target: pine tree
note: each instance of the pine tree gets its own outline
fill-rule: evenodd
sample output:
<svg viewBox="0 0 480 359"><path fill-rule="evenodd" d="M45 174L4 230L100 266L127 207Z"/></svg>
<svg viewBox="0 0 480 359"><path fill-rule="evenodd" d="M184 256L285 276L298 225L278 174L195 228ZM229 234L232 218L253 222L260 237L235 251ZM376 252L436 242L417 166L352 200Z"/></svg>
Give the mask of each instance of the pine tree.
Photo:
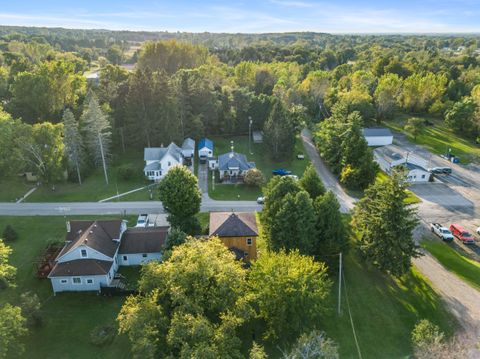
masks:
<svg viewBox="0 0 480 359"><path fill-rule="evenodd" d="M86 104L81 117L81 121L85 145L90 156L96 166L103 166L106 183L108 184L107 163L110 154L111 134L109 121L100 106L96 97L92 92L87 97Z"/></svg>
<svg viewBox="0 0 480 359"><path fill-rule="evenodd" d="M84 154L83 141L79 131L78 125L71 110L67 109L63 113L64 133L64 139L65 153L69 166L75 168L78 180L80 185L82 184L80 169L82 164L84 160Z"/></svg>
<svg viewBox="0 0 480 359"><path fill-rule="evenodd" d="M295 124L290 115L281 102L278 99L274 104L269 117L264 126L265 138L265 142L269 149L271 156L275 159L279 159L283 156L291 154L295 141L295 136L293 136L296 128Z"/></svg>
<svg viewBox="0 0 480 359"><path fill-rule="evenodd" d="M325 187L311 163L305 170L302 177L299 181L300 186L309 193L310 197L314 200L325 193Z"/></svg>
<svg viewBox="0 0 480 359"><path fill-rule="evenodd" d="M365 195L357 204L353 212L352 225L359 235L358 247L364 259L376 266L381 270L396 276L401 276L411 268L411 259L420 255L418 248L412 236L413 229L417 226L418 220L415 216L416 209L405 203L407 184L404 171L393 171L392 175L384 181L377 181L367 189Z"/></svg>

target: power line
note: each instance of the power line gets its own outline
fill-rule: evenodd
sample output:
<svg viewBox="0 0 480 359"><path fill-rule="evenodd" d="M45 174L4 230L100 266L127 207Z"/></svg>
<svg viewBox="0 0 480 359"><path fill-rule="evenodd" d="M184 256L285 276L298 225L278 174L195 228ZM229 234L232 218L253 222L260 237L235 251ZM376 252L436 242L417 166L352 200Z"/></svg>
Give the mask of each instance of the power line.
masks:
<svg viewBox="0 0 480 359"><path fill-rule="evenodd" d="M358 354L359 358L362 359L362 355L360 349L360 348L356 334L355 328L351 312L348 295L347 290L346 282L344 272L343 274L343 281L345 293L345 295L348 311L351 325L354 339L355 341L356 347Z"/></svg>

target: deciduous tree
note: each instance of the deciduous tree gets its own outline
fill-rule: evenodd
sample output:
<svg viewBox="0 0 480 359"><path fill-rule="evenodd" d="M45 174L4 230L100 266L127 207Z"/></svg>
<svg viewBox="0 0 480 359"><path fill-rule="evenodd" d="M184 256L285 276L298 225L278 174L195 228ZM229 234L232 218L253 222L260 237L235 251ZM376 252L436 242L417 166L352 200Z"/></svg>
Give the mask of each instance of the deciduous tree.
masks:
<svg viewBox="0 0 480 359"><path fill-rule="evenodd" d="M24 353L24 346L21 341L21 338L27 334L26 321L22 316L20 307L13 306L7 303L0 308L0 358L5 358L15 356Z"/></svg>
<svg viewBox="0 0 480 359"><path fill-rule="evenodd" d="M299 181L300 186L306 191L307 191L311 198L314 200L325 193L325 187L322 181L319 177L315 169L312 164L309 164L305 170L302 176Z"/></svg>
<svg viewBox="0 0 480 359"><path fill-rule="evenodd" d="M14 279L17 271L16 268L9 264L9 259L11 252L12 254L12 249L4 244L3 240L0 239L0 290L10 286L14 286Z"/></svg>

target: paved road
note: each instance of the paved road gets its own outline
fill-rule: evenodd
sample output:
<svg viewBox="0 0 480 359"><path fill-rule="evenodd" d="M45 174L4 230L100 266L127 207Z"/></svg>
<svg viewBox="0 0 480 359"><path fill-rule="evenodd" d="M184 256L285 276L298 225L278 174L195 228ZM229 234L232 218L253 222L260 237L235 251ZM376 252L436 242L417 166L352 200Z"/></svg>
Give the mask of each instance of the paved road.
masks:
<svg viewBox="0 0 480 359"><path fill-rule="evenodd" d="M0 215L21 216L42 215L46 216L55 215L90 215L94 214L99 215L136 214L143 213L164 213L161 202L157 201L144 201L142 202L109 202L105 203L91 202L50 203L0 203ZM203 197L201 208L201 212L222 211L260 211L262 207L254 201L216 201Z"/></svg>
<svg viewBox="0 0 480 359"><path fill-rule="evenodd" d="M313 142L311 132L306 128L301 131L301 136L305 150L310 158L319 176L322 180L327 190L331 190L337 197L339 201L342 213L348 213L353 207L356 199L348 195L341 186L336 178L326 166L322 159L320 157Z"/></svg>

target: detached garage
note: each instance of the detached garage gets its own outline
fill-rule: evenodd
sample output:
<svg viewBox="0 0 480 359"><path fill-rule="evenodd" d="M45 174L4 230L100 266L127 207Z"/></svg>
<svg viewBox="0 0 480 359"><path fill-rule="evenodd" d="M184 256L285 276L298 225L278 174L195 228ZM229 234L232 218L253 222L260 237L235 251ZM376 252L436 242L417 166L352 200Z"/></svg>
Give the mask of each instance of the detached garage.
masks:
<svg viewBox="0 0 480 359"><path fill-rule="evenodd" d="M154 260L160 261L162 258L162 253L168 233L169 227L152 227L150 228L128 228L123 235L118 254L119 265L126 266L141 265Z"/></svg>
<svg viewBox="0 0 480 359"><path fill-rule="evenodd" d="M385 146L393 144L393 135L389 129L385 128L363 128L363 134L369 146Z"/></svg>

